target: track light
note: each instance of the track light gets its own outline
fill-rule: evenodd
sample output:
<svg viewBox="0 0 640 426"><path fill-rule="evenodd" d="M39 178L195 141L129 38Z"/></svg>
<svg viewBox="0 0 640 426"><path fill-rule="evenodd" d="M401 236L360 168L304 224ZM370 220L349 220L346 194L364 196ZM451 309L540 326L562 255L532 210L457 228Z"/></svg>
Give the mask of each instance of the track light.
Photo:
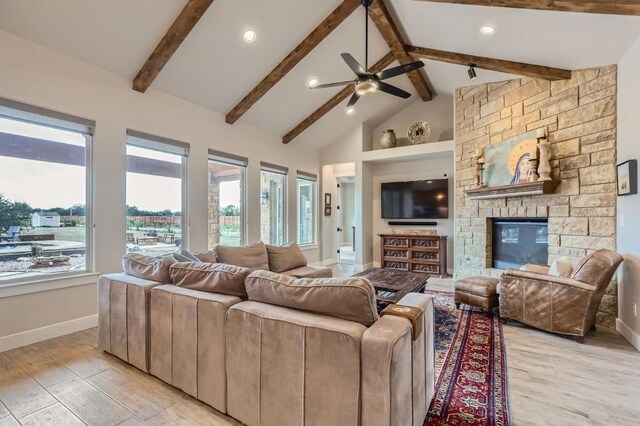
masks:
<svg viewBox="0 0 640 426"><path fill-rule="evenodd" d="M477 78L477 75L475 69L476 65L472 63L469 64L468 75L471 81Z"/></svg>

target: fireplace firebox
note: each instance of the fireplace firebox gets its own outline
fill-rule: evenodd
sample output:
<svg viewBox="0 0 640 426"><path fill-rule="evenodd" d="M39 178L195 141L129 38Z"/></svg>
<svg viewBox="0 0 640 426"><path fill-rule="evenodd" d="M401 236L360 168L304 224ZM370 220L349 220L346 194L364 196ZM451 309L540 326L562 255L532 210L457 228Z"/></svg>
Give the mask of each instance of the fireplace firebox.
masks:
<svg viewBox="0 0 640 426"><path fill-rule="evenodd" d="M548 258L548 220L536 218L527 219L495 218L492 222L492 267L499 269L516 269L527 263L534 263L547 264Z"/></svg>

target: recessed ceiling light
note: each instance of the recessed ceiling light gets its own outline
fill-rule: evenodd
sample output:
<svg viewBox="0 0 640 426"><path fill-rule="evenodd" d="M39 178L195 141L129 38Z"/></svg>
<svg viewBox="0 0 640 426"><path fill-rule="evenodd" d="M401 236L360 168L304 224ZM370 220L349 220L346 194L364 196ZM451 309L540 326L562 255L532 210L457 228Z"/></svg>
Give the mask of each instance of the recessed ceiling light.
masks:
<svg viewBox="0 0 640 426"><path fill-rule="evenodd" d="M482 34L489 36L493 35L495 34L495 30L492 26L486 25L484 26L482 26L480 30Z"/></svg>
<svg viewBox="0 0 640 426"><path fill-rule="evenodd" d="M346 109L345 113L350 116L351 115L353 115L356 111L354 107L350 107Z"/></svg>
<svg viewBox="0 0 640 426"><path fill-rule="evenodd" d="M248 43L255 41L256 37L256 33L252 30L248 30L244 32L243 37L244 41Z"/></svg>
<svg viewBox="0 0 640 426"><path fill-rule="evenodd" d="M308 82L308 86L309 88L313 88L313 87L317 86L318 82L318 80L314 78L315 79L310 79Z"/></svg>

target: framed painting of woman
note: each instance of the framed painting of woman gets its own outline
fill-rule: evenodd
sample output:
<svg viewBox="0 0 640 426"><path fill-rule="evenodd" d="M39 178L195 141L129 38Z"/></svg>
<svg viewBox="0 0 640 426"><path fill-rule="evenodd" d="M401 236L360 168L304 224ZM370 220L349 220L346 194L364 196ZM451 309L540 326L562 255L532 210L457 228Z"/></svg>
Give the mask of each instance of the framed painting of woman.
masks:
<svg viewBox="0 0 640 426"><path fill-rule="evenodd" d="M521 184L530 182L534 171L531 160L532 153L536 152L538 140L538 136L536 131L517 136L489 146L484 149L484 182L487 187L491 187Z"/></svg>

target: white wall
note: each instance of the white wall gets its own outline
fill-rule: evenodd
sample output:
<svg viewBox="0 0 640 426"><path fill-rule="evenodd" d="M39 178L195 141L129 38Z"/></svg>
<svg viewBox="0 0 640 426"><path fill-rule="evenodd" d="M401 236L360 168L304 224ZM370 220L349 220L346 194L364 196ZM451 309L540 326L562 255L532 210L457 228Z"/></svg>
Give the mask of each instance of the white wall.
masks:
<svg viewBox="0 0 640 426"><path fill-rule="evenodd" d="M453 140L454 112L454 103L452 95L438 95L432 101L424 102L419 99L415 101L402 110L373 129L373 138L372 145L373 149L382 149L379 143L382 132L387 129L394 129L398 142L398 146L403 146L410 145L407 134L410 126L417 121L425 121L429 123L431 127L431 134L428 140L430 142Z"/></svg>
<svg viewBox="0 0 640 426"><path fill-rule="evenodd" d="M454 217L453 211L454 201L454 160L453 155L448 155L441 158L437 158L425 160L379 164L375 165L372 172L373 176L373 204L372 208L373 220L373 257L375 266L379 266L381 261L381 253L380 240L377 234L384 233L389 233L395 228L388 224L388 220L381 218L381 183L386 182L437 179L449 178L449 219L435 219L438 225L434 227L411 227L411 229L435 229L438 235L448 235L447 245L447 268L451 271L453 267ZM400 231L405 230L409 227L394 227Z"/></svg>
<svg viewBox="0 0 640 426"><path fill-rule="evenodd" d="M640 210L640 195L618 196L618 236L617 243L618 251L625 256L619 277L619 309L618 330L640 351L640 222L637 215ZM640 99L640 82L637 77L640 69L640 38L638 38L620 62L618 72L618 145L617 149L618 163L631 159L640 160L640 144L638 138L640 127L638 99ZM634 302L637 306L638 316L634 315L633 308Z"/></svg>
<svg viewBox="0 0 640 426"><path fill-rule="evenodd" d="M356 226L355 221L355 202L356 198L355 187L355 182L345 182L340 182L340 213L342 220L343 230L341 243L346 244L352 244L354 239L352 227Z"/></svg>
<svg viewBox="0 0 640 426"><path fill-rule="evenodd" d="M101 273L119 271L125 244L125 208L126 132L127 128L191 143L187 178L188 182L189 250L198 251L207 249L207 157L209 148L249 157L248 182L248 240L259 240L259 162L264 161L289 167L288 227L289 241L296 238L296 170L319 173L319 154L300 144L282 145L280 135L271 134L239 122L232 126L224 123L224 116L153 89L144 94L131 90L131 81L0 30L0 97L11 99L94 120L97 124L93 142L94 169L95 269ZM0 337L96 314L95 283L76 287L46 292L46 297L35 295L0 298ZM315 248L305 252L310 262L319 261L319 250Z"/></svg>

